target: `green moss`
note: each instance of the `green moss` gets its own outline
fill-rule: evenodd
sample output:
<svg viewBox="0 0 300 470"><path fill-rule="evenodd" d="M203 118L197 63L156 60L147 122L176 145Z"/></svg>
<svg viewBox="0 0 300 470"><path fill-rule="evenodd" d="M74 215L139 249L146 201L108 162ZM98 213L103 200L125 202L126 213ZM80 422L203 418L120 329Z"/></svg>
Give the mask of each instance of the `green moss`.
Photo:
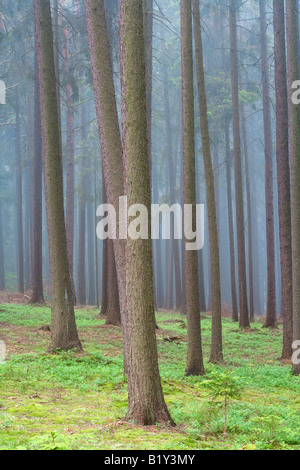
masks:
<svg viewBox="0 0 300 470"><path fill-rule="evenodd" d="M241 331L228 319L223 320L225 365L217 366L208 363L210 348L211 323L210 316L202 320L204 354L207 377L185 377L186 341L186 329L181 327L186 318L179 314L158 313L157 320L160 329L157 333L162 384L167 404L178 428L174 430L160 427L142 428L123 422L127 407L127 387L124 381L121 334L118 329L105 327L96 310L78 310L76 313L80 336L84 336L84 353L62 352L51 355L44 354L49 338L38 331L40 325L49 324L50 308L13 305L0 307L0 323L5 323L5 329L0 329L10 351L5 364L0 365L0 449L126 449L250 449L300 449L300 418L299 414L300 394L300 378L292 375L290 365L283 365L276 360L280 355L282 344L282 331L272 332L263 328L258 324L253 324L250 331ZM209 396L205 383L211 373L233 372L244 390L241 397L232 401L228 407L228 438L224 440L222 436L224 419L221 403L215 403ZM181 340L169 343L163 340L168 336L178 336ZM21 347L29 339L26 349L32 351L25 354ZM14 350L11 341L21 349Z"/></svg>

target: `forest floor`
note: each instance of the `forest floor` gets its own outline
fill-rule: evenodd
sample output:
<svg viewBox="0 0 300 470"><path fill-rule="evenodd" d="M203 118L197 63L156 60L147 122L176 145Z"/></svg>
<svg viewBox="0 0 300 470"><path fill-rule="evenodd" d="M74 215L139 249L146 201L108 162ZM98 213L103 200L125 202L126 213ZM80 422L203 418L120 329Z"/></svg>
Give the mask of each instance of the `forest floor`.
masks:
<svg viewBox="0 0 300 470"><path fill-rule="evenodd" d="M186 339L186 318L181 314L164 312L157 314L158 329L157 336L163 389L170 412L177 425L175 429L160 426L152 427L138 427L124 421L127 405L127 389L123 374L122 337L120 328L105 326L105 321L94 308L76 310L77 324L85 353L68 352L49 355L45 353L50 342L50 307L33 307L27 304L0 304L0 340L6 344L6 362L0 365L0 450L28 449L33 450L69 449L78 450L94 449L113 450L209 450L300 449L300 378L292 375L291 364L277 360L281 355L282 329L273 331L262 328L262 323L258 321L251 325L251 329L243 331L228 318L224 318L224 364L216 366L208 362L210 345L211 320L209 315L203 315L202 324L206 377L185 377ZM220 377L233 375L241 395L231 401L228 407L227 435L223 437L224 421L224 411L221 399L213 399L211 389L205 385L216 375Z"/></svg>

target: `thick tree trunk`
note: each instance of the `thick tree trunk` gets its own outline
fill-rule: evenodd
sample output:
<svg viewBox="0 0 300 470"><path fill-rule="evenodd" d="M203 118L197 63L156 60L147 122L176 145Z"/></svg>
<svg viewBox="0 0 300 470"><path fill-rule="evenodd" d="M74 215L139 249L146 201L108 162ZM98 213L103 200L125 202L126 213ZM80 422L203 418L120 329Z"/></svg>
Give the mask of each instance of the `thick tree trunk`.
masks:
<svg viewBox="0 0 300 470"><path fill-rule="evenodd" d="M199 0L193 0L195 44L196 50L197 78L199 101L202 144L206 185L206 195L208 215L210 246L211 268L212 300L212 341L210 358L210 362L216 363L223 360L222 343L222 322L221 299L220 265L218 233L216 199L218 200L219 188L215 188L215 183L211 155L207 108L203 54L202 41L202 36L200 20L200 15ZM217 192L215 197L215 189Z"/></svg>
<svg viewBox="0 0 300 470"><path fill-rule="evenodd" d="M230 30L231 64L232 97L233 117L234 154L235 183L236 205L237 244L238 248L238 263L240 318L240 328L246 328L250 326L249 318L247 289L246 266L244 227L244 205L242 179L242 159L241 146L240 123L239 98L238 67L237 38L236 12L237 4L236 0L230 0Z"/></svg>
<svg viewBox="0 0 300 470"><path fill-rule="evenodd" d="M277 328L276 307L276 290L275 267L275 244L274 221L273 169L273 146L272 142L271 111L270 86L268 64L267 31L266 8L265 0L260 0L260 27L261 49L262 75L263 104L264 126L265 150L265 181L266 203L266 226L267 248L267 271L268 275L267 296L267 314L265 327Z"/></svg>
<svg viewBox="0 0 300 470"><path fill-rule="evenodd" d="M184 204L193 206L193 217L195 217L196 211L196 181L195 152L194 107L193 72L193 52L192 21L191 0L181 0L181 47L182 69L182 101L183 131L184 191ZM186 375L203 375L204 371L201 334L200 315L199 280L198 267L198 255L197 251L185 251L185 275L187 307L187 322L188 344Z"/></svg>
<svg viewBox="0 0 300 470"><path fill-rule="evenodd" d="M278 201L279 225L281 269L281 313L283 320L283 344L282 359L290 359L292 354L293 324L293 293L292 270L292 250L291 227L291 210L290 179L289 154L288 104L286 54L285 19L284 0L273 0L274 22L275 62L276 117L276 138Z"/></svg>
<svg viewBox="0 0 300 470"><path fill-rule="evenodd" d="M76 349L82 350L76 327L68 257L66 231L64 213L64 206L60 138L56 93L56 87L51 14L49 1L43 0L34 0L35 33L36 41L36 58L38 70L42 131L45 188L47 212L48 232L50 263L52 291L51 307L52 313L52 341L48 351Z"/></svg>
<svg viewBox="0 0 300 470"><path fill-rule="evenodd" d="M299 64L298 60L299 48L299 17L298 2L295 0L287 0L286 5L287 29L287 53L288 75L288 85L290 101L289 106L290 147L291 194L291 215L292 237L293 302L293 341L300 341L300 187L299 183L300 173L300 161L299 157L300 151L300 132L299 105L293 103L292 99L293 87L293 82L299 80ZM300 364L293 364L293 370L296 375L300 375Z"/></svg>
<svg viewBox="0 0 300 470"><path fill-rule="evenodd" d="M18 277L18 290L20 293L24 293L24 259L23 236L23 215L22 204L23 206L22 189L23 185L22 180L21 143L20 116L19 91L17 86L16 91L16 184L17 206L17 255Z"/></svg>

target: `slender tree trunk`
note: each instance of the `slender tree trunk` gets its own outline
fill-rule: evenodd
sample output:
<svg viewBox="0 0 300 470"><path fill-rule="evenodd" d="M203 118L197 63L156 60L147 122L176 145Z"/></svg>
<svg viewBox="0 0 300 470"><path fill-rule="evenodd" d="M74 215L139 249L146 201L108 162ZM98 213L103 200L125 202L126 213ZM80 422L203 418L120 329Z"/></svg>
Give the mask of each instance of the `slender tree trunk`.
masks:
<svg viewBox="0 0 300 470"><path fill-rule="evenodd" d="M244 148L245 162L246 185L247 205L248 232L248 246L249 284L249 311L250 319L254 321L254 298L253 275L253 251L252 228L252 212L251 189L250 179L249 158L247 132L246 120L244 106L242 103L241 107L242 121L242 128Z"/></svg>
<svg viewBox="0 0 300 470"><path fill-rule="evenodd" d="M42 176L43 168L42 145L40 110L39 90L38 77L36 74L35 84L34 115L34 175L33 198L33 291L31 299L31 303L44 304L43 283L43 272L42 249L43 238L42 233L43 220L42 211Z"/></svg>
<svg viewBox="0 0 300 470"><path fill-rule="evenodd" d="M67 92L67 101L66 126L67 140L66 163L66 228L68 252L69 266L70 271L74 305L76 302L76 295L73 277L74 265L74 218L75 196L75 173L74 150L74 121L73 98L73 90L71 84L68 82L66 86ZM64 29L64 46L63 50L64 66L68 74L70 74L69 51L68 52L69 44L69 33L67 29Z"/></svg>
<svg viewBox="0 0 300 470"><path fill-rule="evenodd" d="M108 288L107 310L106 314L107 316L106 324L108 325L121 326L121 317L119 299L118 287L116 266L114 252L113 242L110 240L108 240L108 270L106 274L108 280L107 284Z"/></svg>
<svg viewBox="0 0 300 470"><path fill-rule="evenodd" d="M4 259L4 254L3 235L3 221L2 216L3 218L2 209L2 202L0 197L0 291L4 291L5 289L5 278Z"/></svg>
<svg viewBox="0 0 300 470"><path fill-rule="evenodd" d="M239 98L238 67L237 38L236 13L237 4L236 0L230 0L230 36L231 58L232 103L233 111L234 158L235 178L236 210L237 239L238 251L238 263L240 318L240 328L246 328L250 326L249 318L247 289L246 268L245 246L244 227L244 205L242 179L242 159L241 146L240 123Z"/></svg>
<svg viewBox="0 0 300 470"><path fill-rule="evenodd" d="M20 116L19 91L17 86L16 91L16 183L17 205L17 250L18 282L18 290L20 293L24 293L24 259L23 236L23 213L22 206L23 202L22 195L22 172L21 151Z"/></svg>
<svg viewBox="0 0 300 470"><path fill-rule="evenodd" d="M90 195L90 199L87 203L87 239L88 261L88 304L91 306L96 306L95 271L96 264L95 259L95 215L94 208L95 204ZM91 168L91 161L89 161L88 167Z"/></svg>
<svg viewBox="0 0 300 470"><path fill-rule="evenodd" d="M203 156L206 180L206 193L209 227L211 266L212 304L212 340L210 362L216 363L223 360L222 343L222 323L221 300L220 265L217 217L214 176L211 155L207 108L203 55L199 0L193 0L194 12L194 24L198 87L199 101Z"/></svg>
<svg viewBox="0 0 300 470"><path fill-rule="evenodd" d="M236 271L234 235L233 213L232 202L232 157L230 148L230 144L229 123L226 123L225 131L226 151L226 167L227 189L228 216L229 233L230 253L230 262L231 284L232 310L232 319L235 323L239 321L238 312L237 298L236 283Z"/></svg>
<svg viewBox="0 0 300 470"><path fill-rule="evenodd" d="M195 151L194 106L193 73L193 49L191 0L181 0L181 47L182 69L182 98L183 132L184 190L184 205L193 205L193 217L195 217L196 211L196 182ZM201 336L200 313L199 283L198 264L198 253L195 251L185 251L185 274L187 306L187 321L188 343L186 375L203 375L204 371Z"/></svg>
<svg viewBox="0 0 300 470"><path fill-rule="evenodd" d="M268 61L267 34L266 7L265 0L260 0L260 27L261 49L262 75L263 103L264 127L265 149L265 180L266 202L266 225L267 247L267 267L268 277L267 300L267 314L265 327L277 328L276 307L276 290L275 267L275 245L274 222L274 206L273 183L273 148L272 139L271 116L270 84L269 79Z"/></svg>
<svg viewBox="0 0 300 470"><path fill-rule="evenodd" d="M287 30L287 53L288 75L288 84L290 101L289 106L290 149L291 192L291 215L292 237L293 302L293 341L300 341L300 187L299 183L300 173L300 162L299 158L300 150L300 132L299 105L293 103L292 99L293 87L293 82L299 80L299 65L298 61L299 47L299 17L298 2L295 0L288 0L286 4ZM300 375L300 364L293 364L293 374Z"/></svg>
<svg viewBox="0 0 300 470"><path fill-rule="evenodd" d="M293 293L292 270L292 250L291 227L291 206L290 183L289 150L288 105L286 55L285 22L284 0L273 0L274 22L275 60L275 79L276 101L276 137L277 145L276 149L277 159L278 204L279 220L280 247L281 269L281 312L283 320L283 344L282 359L290 359L292 354L293 326Z"/></svg>
<svg viewBox="0 0 300 470"><path fill-rule="evenodd" d="M137 267L132 259L132 246L129 246L127 255L125 240L117 239L114 244L118 281L123 334L125 367L128 374L128 386L129 406L127 418L141 424L167 423L172 421L164 402L158 368L155 332L155 321L153 299L152 257L151 243L142 241L138 249L142 254L136 257ZM132 122L131 113L127 114L127 98L132 97L130 109L134 116L134 123L124 130L124 158L127 163L127 176L133 170L145 168L143 174L148 184L134 177L132 182L137 182L142 192L146 191L148 200L137 197L139 203L150 203L149 165L148 152L146 106L145 66L143 18L143 9L140 1L120 1L120 25L123 115L124 122ZM101 141L104 172L109 203L113 204L117 211L117 219L119 222L119 199L124 193L122 159L122 147L113 82L113 78L103 1L86 0L85 4L96 105ZM136 148L132 143L131 136L141 135L137 142L142 148ZM140 196L135 194L134 188L130 188L129 195L131 205L133 197ZM141 276L145 268L151 271L146 275ZM126 285L126 278L132 280L131 286ZM137 155L142 158L142 162L136 162ZM138 75L139 85L133 80ZM141 125L141 133L135 127ZM140 120L139 111L143 113ZM120 227L117 222L117 232Z"/></svg>
<svg viewBox="0 0 300 470"><path fill-rule="evenodd" d="M167 68L165 66L164 87L165 111L166 137L167 149L168 173L169 181L170 199L171 205L175 204L176 200L175 190L176 186L175 178L174 161L172 134L171 119L170 104L168 84L169 84L169 77ZM179 241L174 238L174 228L172 224L171 229L171 246L170 248L173 259L169 261L169 267L173 266L175 271L176 279L175 293L176 297L176 306L178 310L181 305L181 301L182 297L181 288L180 262L179 247ZM172 282L173 280L173 267L169 276Z"/></svg>
<svg viewBox="0 0 300 470"><path fill-rule="evenodd" d="M47 211L49 249L52 291L51 307L52 313L52 341L48 351L75 349L82 350L76 327L71 282L68 259L66 231L64 213L62 166L61 162L62 158L58 117L54 58L53 47L53 39L50 3L45 0L34 0L34 9L37 65L38 69L42 131L45 188Z"/></svg>

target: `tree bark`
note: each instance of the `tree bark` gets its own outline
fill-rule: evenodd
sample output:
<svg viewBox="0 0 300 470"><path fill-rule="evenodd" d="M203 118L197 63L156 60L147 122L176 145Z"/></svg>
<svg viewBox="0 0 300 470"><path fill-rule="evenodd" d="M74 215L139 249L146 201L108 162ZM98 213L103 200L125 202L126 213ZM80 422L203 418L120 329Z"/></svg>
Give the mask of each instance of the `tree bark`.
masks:
<svg viewBox="0 0 300 470"><path fill-rule="evenodd" d="M232 198L232 158L230 146L229 123L226 123L225 130L226 154L226 168L227 190L228 217L229 233L230 255L230 262L231 284L232 310L232 320L235 322L239 322L238 311L237 295L236 284L236 269L235 254L234 231L233 215Z"/></svg>

